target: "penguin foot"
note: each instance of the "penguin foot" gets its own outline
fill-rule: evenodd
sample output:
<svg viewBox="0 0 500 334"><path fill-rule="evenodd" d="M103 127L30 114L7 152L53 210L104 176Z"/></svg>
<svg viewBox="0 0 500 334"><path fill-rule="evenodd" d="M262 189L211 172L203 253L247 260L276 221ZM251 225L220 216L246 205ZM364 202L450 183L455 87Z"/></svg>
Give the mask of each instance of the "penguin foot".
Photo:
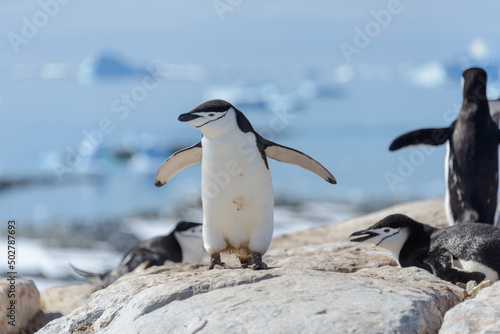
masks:
<svg viewBox="0 0 500 334"><path fill-rule="evenodd" d="M227 267L225 263L221 261L220 254L221 253L215 253L217 254L212 254L211 257L210 263L208 269L209 270L215 269L214 268L217 264L225 269L227 268Z"/></svg>
<svg viewBox="0 0 500 334"><path fill-rule="evenodd" d="M250 267L253 270L265 269L269 266L262 261L262 255L259 253L252 253L251 259L242 262L240 258L241 266L242 268L246 268Z"/></svg>

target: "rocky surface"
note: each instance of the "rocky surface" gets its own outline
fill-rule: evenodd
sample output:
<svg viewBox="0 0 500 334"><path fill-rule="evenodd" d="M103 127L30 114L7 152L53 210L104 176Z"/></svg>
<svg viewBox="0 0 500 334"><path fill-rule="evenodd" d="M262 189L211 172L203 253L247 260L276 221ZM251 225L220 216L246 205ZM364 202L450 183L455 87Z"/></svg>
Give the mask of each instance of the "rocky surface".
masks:
<svg viewBox="0 0 500 334"><path fill-rule="evenodd" d="M478 312L490 312L486 301L497 288L497 284L480 291L476 298L462 302L466 295L463 289L441 280L419 268L398 268L388 252L375 246L345 242L352 232L368 227L387 215L398 212L406 214L415 219L436 226L446 226L442 199L403 204L361 217L353 218L339 224L319 227L291 235L275 238L264 258L270 269L261 271L239 270L236 258L222 258L231 269L206 271L207 258L202 264L168 264L125 276L105 289L94 292L89 299L71 313L49 322L39 333L261 333L437 333L442 326L442 333L472 333L478 328L489 328L490 318L470 317L466 307L474 308L474 302L482 303L485 309ZM48 312L66 314L71 309L82 302L97 286L88 285L86 292L70 306L56 302L62 298L69 302L79 289L73 286L73 292L57 297L53 290L51 303L42 295L42 303ZM449 325L461 319L472 318L473 325L459 327L459 331ZM496 310L491 312L491 319L499 318Z"/></svg>
<svg viewBox="0 0 500 334"><path fill-rule="evenodd" d="M273 267L264 271L256 271L237 269L228 270L198 271L186 273L158 273L123 279L107 288L93 294L87 303L66 317L53 321L39 333L68 333L75 331L90 333L260 333L266 332L323 333L359 332L364 333L436 333L440 326L445 312L461 301L463 290L440 280L422 270L416 268L404 269L388 266L360 270L349 275L335 270L342 267L339 262L333 266L327 264L329 258L335 256L337 246L310 246L288 255L286 259L278 257L268 263ZM304 261L304 255L312 252L317 254L328 253L327 257L317 256L320 260ZM352 264L347 260L347 265L352 269Z"/></svg>
<svg viewBox="0 0 500 334"><path fill-rule="evenodd" d="M34 281L16 278L11 280L3 278L0 284L0 333L18 333L28 328L29 325L32 320L39 311L40 307L40 294L33 282Z"/></svg>
<svg viewBox="0 0 500 334"><path fill-rule="evenodd" d="M44 313L58 315L56 314L66 315L72 312L76 308L84 304L93 292L97 291L101 288L95 284L88 283L86 284L75 284L66 286L50 288L41 292L41 309Z"/></svg>
<svg viewBox="0 0 500 334"><path fill-rule="evenodd" d="M469 333L500 333L500 280L490 287L482 289L475 298L467 300L451 309L446 315L443 324L439 333L444 334Z"/></svg>

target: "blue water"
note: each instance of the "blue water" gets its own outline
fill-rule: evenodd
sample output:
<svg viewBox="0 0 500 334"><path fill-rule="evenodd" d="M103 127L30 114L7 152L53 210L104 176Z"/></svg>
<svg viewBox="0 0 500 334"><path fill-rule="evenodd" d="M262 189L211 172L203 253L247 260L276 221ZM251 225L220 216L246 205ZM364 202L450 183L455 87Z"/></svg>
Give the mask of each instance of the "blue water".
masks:
<svg viewBox="0 0 500 334"><path fill-rule="evenodd" d="M0 192L0 211L4 216L29 221L45 221L55 218L96 218L124 216L143 211L157 211L164 206L175 205L198 194L200 182L200 165L189 167L161 189L153 186L153 175L164 159L175 149L193 144L200 139L200 133L192 127L177 121L177 116L202 102L203 84L166 84L151 93L123 120L111 110L110 102L135 86L134 79L124 82L100 83L85 86L75 82L11 82L3 89L8 97L29 86L32 92L29 99L4 98L3 106L12 110L19 108L20 112L11 114L7 124L18 122L19 126L8 126L1 134L7 139L1 149L2 156L11 157L2 162L2 175L17 177L42 174L58 177L54 166L69 166L65 159L74 159L73 153L79 151L80 143L93 136L96 149L120 148L128 142L150 141L171 149L150 158L142 168L127 162L114 161L104 154L85 155L78 167L60 171L61 183L14 187ZM281 144L301 150L314 157L330 170L337 179L338 185L330 185L314 175L295 166L271 162L276 196L297 200L319 200L349 202L389 201L440 196L443 191L443 165L444 152L440 149L425 157L425 161L415 168L414 174L391 188L385 177L386 172L398 173L399 155L407 160L412 149L395 153L388 152L387 148L391 140L400 133L421 126L444 126L443 113L457 98L457 87L444 87L432 90L419 88L396 79L387 82L373 81L354 81L343 86L345 96L337 98L319 98L308 101L305 109L282 112L281 119L272 111L261 108L242 109L258 131ZM109 133L96 133L103 118L112 121ZM99 175L89 181L77 179L88 171ZM44 116L30 121L36 111ZM94 134L87 137L84 132Z"/></svg>
<svg viewBox="0 0 500 334"><path fill-rule="evenodd" d="M445 126L453 120L449 115L457 112L461 94L456 74L472 55L478 64L488 64L499 55L497 15L499 4L493 1L456 5L450 0L436 4L401 1L397 11L365 45L356 45L356 31L367 29L375 20L373 12L388 11L388 1L334 2L280 1L271 3L231 2L231 9L221 14L212 2L200 2L195 5L179 3L110 2L104 9L97 1L61 3L32 36L24 36L26 20L33 22L44 10L38 1L0 4L0 92L0 178L4 180L55 177L54 164L62 164L88 138L84 133L95 134L91 161L85 159L64 172L60 183L24 185L0 190L0 220L12 218L31 224L44 224L52 221L122 217L141 212L158 212L194 199L199 194L200 166L192 166L178 175L164 188L153 187L153 176L163 159L177 149L197 142L201 135L194 127L177 122L177 116L204 102L209 91L223 92L238 86L266 87L274 85L291 118L278 131L268 132L278 107L246 106L230 100L245 113L257 130L270 139L306 152L327 167L339 181L333 186L298 167L271 162L276 197L304 201L332 201L350 203L390 202L442 196L444 192L443 171L444 150L425 151L410 149L390 154L387 149L392 139L403 132L423 126ZM91 80L88 69L92 60L103 54L115 55L136 72L135 76ZM139 70L156 61L183 67L169 72L169 78L139 97L140 101L124 109L123 96L139 92L147 72ZM107 153L124 148L137 148L144 153L125 163L109 157ZM331 96L304 96L303 86L311 82L334 90ZM437 62L438 70L414 80L412 73ZM342 42L354 45L359 49L347 59L341 51ZM481 20L471 25L466 24L470 12L481 12ZM14 33L28 41L14 47L9 39ZM440 78L439 69L454 65L456 70ZM471 47L478 39L486 47L473 54ZM95 135L100 126L108 131Z"/></svg>

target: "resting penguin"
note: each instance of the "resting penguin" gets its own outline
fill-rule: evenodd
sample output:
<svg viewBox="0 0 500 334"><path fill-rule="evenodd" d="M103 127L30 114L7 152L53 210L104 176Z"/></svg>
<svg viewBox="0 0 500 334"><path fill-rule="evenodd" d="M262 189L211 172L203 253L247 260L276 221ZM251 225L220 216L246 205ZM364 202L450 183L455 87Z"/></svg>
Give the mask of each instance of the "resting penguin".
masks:
<svg viewBox="0 0 500 334"><path fill-rule="evenodd" d="M70 265L76 272L86 278L97 282L107 286L111 284L124 274L131 272L141 265L144 265L144 269L154 266L158 266L163 265L165 261L180 262L200 262L204 255L201 224L192 222L179 222L170 234L149 239L136 244L123 258L116 269L101 274L84 271Z"/></svg>
<svg viewBox="0 0 500 334"><path fill-rule="evenodd" d="M263 269L268 266L262 261L262 256L266 251L271 241L273 230L273 216L274 198L270 172L266 157L300 166L316 174L332 184L337 183L333 175L318 162L301 152L275 143L265 139L257 133L243 113L224 100L211 100L202 104L191 111L178 117L178 121L187 122L197 127L202 133L202 138L199 143L174 153L159 168L154 181L156 186L162 186L177 173L186 167L201 162L202 168L203 237L205 248L211 257L209 269L213 269L215 265L226 266L221 260L220 253L233 253L239 258L242 268Z"/></svg>
<svg viewBox="0 0 500 334"><path fill-rule="evenodd" d="M440 229L418 222L402 214L394 214L383 219L367 229L353 233L349 238L353 242L360 242L371 243L389 250L401 267L416 266L427 270L442 279L455 283L459 282L464 283L473 280L478 283L486 279L493 282L498 280L500 272L500 229L489 224L477 223L465 223Z"/></svg>
<svg viewBox="0 0 500 334"><path fill-rule="evenodd" d="M410 132L395 139L390 146L389 150L393 151L407 146L420 144L435 145L447 144L447 151L445 161L445 178L447 185L447 189L445 197L445 206L447 218L450 225L466 222L481 222L496 225L498 219L497 202L498 180L498 145L500 138L500 130L490 115L488 103L486 96L486 84L487 76L484 70L477 68L470 68L463 73L463 103L457 119L449 127L422 129Z"/></svg>

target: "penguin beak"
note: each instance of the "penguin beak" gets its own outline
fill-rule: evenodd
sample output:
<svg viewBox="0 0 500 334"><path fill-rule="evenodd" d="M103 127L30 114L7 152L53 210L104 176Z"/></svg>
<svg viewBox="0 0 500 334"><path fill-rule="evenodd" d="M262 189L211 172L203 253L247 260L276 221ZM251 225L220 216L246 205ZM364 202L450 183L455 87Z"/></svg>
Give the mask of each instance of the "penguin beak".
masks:
<svg viewBox="0 0 500 334"><path fill-rule="evenodd" d="M181 114L178 118L179 121L184 122L188 122L200 117L202 117L201 116L191 113L183 113L185 114Z"/></svg>
<svg viewBox="0 0 500 334"><path fill-rule="evenodd" d="M373 232L369 230L363 230L361 231L355 232L350 235L349 238L351 242L362 242L367 240L380 234Z"/></svg>

